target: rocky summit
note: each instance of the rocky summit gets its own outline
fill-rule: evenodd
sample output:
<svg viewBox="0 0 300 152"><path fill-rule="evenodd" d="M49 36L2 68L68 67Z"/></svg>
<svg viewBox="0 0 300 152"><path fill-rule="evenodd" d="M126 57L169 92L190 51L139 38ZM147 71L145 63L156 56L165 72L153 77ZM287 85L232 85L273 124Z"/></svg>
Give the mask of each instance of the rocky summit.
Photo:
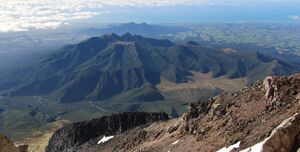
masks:
<svg viewBox="0 0 300 152"><path fill-rule="evenodd" d="M251 86L234 93L223 93L206 101L190 104L186 112L179 118L167 120L166 114L160 114L130 113L115 115L85 122L81 122L70 125L56 132L51 139L47 148L47 152L62 151L100 151L111 152L115 151L130 152L159 152L163 151L178 152L193 152L197 151L204 152L233 152L237 151L246 152L275 152L273 151L288 152L297 151L300 147L300 142L299 138L300 132L300 114L298 113L300 108L300 74L290 75L292 76L278 77L268 77L263 81L259 81ZM152 122L151 124L138 126L148 122ZM152 120L165 120L167 121L154 121Z"/></svg>

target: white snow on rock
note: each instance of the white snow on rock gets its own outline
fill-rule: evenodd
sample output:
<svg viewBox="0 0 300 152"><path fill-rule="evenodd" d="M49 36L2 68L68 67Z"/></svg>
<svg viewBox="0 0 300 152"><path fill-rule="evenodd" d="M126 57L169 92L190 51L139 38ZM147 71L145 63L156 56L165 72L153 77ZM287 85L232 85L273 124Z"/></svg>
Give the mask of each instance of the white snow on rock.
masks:
<svg viewBox="0 0 300 152"><path fill-rule="evenodd" d="M101 140L99 140L97 144L98 144L98 145L106 142L114 138L114 136L106 136L108 137L104 136L103 137Z"/></svg>
<svg viewBox="0 0 300 152"><path fill-rule="evenodd" d="M255 145L246 149L239 151L242 152L262 152L264 142L259 142L261 143L258 143Z"/></svg>
<svg viewBox="0 0 300 152"><path fill-rule="evenodd" d="M228 147L224 147L221 149L216 152L230 152L235 149L240 147L240 142L237 142L237 143Z"/></svg>
<svg viewBox="0 0 300 152"><path fill-rule="evenodd" d="M176 140L176 141L171 144L174 145L178 144L179 140Z"/></svg>

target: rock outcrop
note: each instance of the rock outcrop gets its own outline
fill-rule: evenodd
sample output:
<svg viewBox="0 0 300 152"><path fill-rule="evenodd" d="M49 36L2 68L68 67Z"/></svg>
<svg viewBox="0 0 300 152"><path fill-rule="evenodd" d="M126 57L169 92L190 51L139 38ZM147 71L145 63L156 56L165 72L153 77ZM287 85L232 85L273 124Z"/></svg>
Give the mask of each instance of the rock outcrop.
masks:
<svg viewBox="0 0 300 152"><path fill-rule="evenodd" d="M47 147L46 148L46 152L58 152L73 151L85 143L94 140L96 140L106 135L116 135L124 132L135 127L156 121L164 120L168 120L168 115L164 113L155 113L133 112L135 113L130 113L114 114L110 116L105 116L98 119L94 119L89 121L85 121L72 124L69 125L60 129L56 132L54 134L51 138Z"/></svg>

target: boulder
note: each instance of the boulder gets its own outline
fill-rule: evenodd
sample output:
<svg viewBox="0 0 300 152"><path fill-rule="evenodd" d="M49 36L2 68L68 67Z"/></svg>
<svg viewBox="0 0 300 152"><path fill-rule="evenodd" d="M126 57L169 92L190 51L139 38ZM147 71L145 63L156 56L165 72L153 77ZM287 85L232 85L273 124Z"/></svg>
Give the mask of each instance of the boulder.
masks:
<svg viewBox="0 0 300 152"><path fill-rule="evenodd" d="M266 92L265 96L267 100L272 100L275 92L275 89L272 83L273 82L273 78L271 77L266 77L263 83L264 85L264 89L265 87Z"/></svg>

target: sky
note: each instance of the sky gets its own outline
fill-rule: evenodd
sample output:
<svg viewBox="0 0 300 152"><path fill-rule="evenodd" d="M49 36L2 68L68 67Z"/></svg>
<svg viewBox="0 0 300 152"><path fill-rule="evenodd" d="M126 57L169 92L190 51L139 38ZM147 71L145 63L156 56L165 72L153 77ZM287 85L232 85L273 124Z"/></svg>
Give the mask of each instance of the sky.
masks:
<svg viewBox="0 0 300 152"><path fill-rule="evenodd" d="M300 0L25 0L0 0L0 32L9 32L28 31L32 29L55 29L61 26L82 23L90 23L94 22L101 23L132 22L163 23L199 23L222 22L264 21L269 22L300 23Z"/></svg>

